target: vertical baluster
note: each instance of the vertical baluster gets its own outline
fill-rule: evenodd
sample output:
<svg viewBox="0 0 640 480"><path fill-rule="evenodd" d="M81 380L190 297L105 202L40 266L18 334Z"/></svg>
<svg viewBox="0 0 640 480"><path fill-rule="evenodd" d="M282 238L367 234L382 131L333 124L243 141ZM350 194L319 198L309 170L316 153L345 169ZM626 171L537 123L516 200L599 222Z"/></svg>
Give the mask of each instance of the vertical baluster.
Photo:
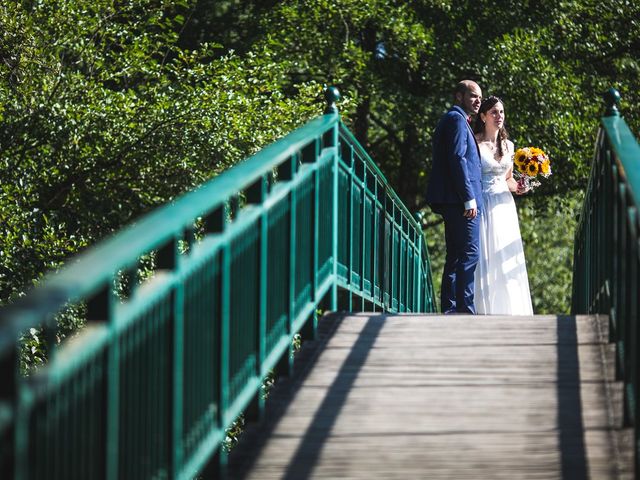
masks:
<svg viewBox="0 0 640 480"><path fill-rule="evenodd" d="M377 304L382 305L383 301L381 295L379 268L379 262L380 240L380 230L381 228L379 218L379 203L378 192L379 182L377 175L373 174L372 177L372 227L371 231L372 239L371 243L372 247L371 266L371 287L373 302L373 309L377 312Z"/></svg>
<svg viewBox="0 0 640 480"><path fill-rule="evenodd" d="M612 260L610 268L611 290L611 307L610 312L614 333L614 338L617 348L616 362L618 379L623 379L623 366L620 357L623 351L623 347L621 341L621 331L619 323L617 308L617 300L619 287L618 283L619 261L620 258L619 225L620 220L618 216L618 193L619 185L617 165L611 160L612 166L611 202L612 220L611 239L613 250ZM610 156L610 151L606 153Z"/></svg>
<svg viewBox="0 0 640 480"><path fill-rule="evenodd" d="M211 380L219 382L216 389L218 397L216 400L218 405L216 423L216 427L223 429L234 419L228 416L229 400L229 339L230 305L230 252L229 243L225 242L221 250L220 259L220 280L217 286L219 290L217 297L220 303L216 307L219 318L215 349L218 354L218 367L217 378ZM228 203L224 203L216 208L204 218L204 227L205 233L216 234L223 234L226 229L227 222L230 215ZM204 477L221 478L226 477L227 461L227 454L223 446L219 445L214 456L203 469Z"/></svg>
<svg viewBox="0 0 640 480"><path fill-rule="evenodd" d="M286 334L290 339L293 334L293 323L295 315L296 269L296 206L297 198L296 189L294 186L289 193L289 226L288 239L289 247L288 251L289 259L289 266L287 290L287 307ZM292 358L293 348L290 343L287 349L281 358L276 368L276 374L284 376L290 376L293 370L293 360ZM299 159L299 154L294 154L283 171L290 175L284 180L293 180L297 174Z"/></svg>
<svg viewBox="0 0 640 480"><path fill-rule="evenodd" d="M340 159L341 147L339 137L339 121L332 128L331 134L327 134L330 144L336 148L332 164L332 247L332 281L330 307L332 311L338 310L338 263L339 237L338 226L339 228L339 194L338 189L339 183ZM324 94L327 104L324 113L329 115L338 114L336 103L340 98L340 94L337 88L333 87L328 87Z"/></svg>
<svg viewBox="0 0 640 480"><path fill-rule="evenodd" d="M390 240L390 265L389 267L391 279L390 291L391 297L391 306L393 312L398 312L399 300L398 293L399 248L398 241L398 235L396 219L396 206L391 198L388 203L390 211L387 212L389 216L391 237Z"/></svg>
<svg viewBox="0 0 640 480"><path fill-rule="evenodd" d="M112 340L107 346L106 355L102 355L98 364L91 366L92 370L102 369L102 375L103 390L106 396L104 404L106 408L106 414L95 420L100 426L99 431L104 432L104 437L99 440L99 451L91 453L96 456L91 460L86 461L100 462L105 478L109 479L111 472L110 462L117 464L111 457L112 452L117 452L117 431L118 413L111 410L115 407L109 404L113 397L118 395L118 378L113 379L113 369L117 369L117 364L112 363L112 350L118 348L118 340ZM87 324L109 322L111 309L113 300L110 285L105 285L96 292L92 297L87 300L87 314L86 318ZM115 437L113 437L113 427L112 423L115 423ZM117 391L114 396L110 391L114 389ZM93 464L88 466L97 471L99 468L93 468ZM117 359L117 354L113 356Z"/></svg>
<svg viewBox="0 0 640 480"><path fill-rule="evenodd" d="M254 345L256 352L256 369L255 373L261 381L266 375L263 366L265 357L266 339L267 295L267 288L268 222L268 211L262 207L259 226L258 285L258 307L257 312ZM261 206L268 194L268 179L263 175L247 189L246 195L248 204ZM258 421L263 418L264 408L264 398L259 388L247 409L247 421Z"/></svg>
<svg viewBox="0 0 640 480"><path fill-rule="evenodd" d="M606 175L605 182L605 192L603 204L605 220L602 236L604 241L605 248L603 258L603 273L606 284L607 300L605 313L609 315L610 319L610 336L609 340L612 341L614 337L613 318L611 311L613 305L612 298L612 287L611 283L612 279L612 260L614 253L613 239L611 233L613 230L613 218L611 214L613 207L613 190L614 174L610 156L605 149L604 142L604 135L603 133L602 160L605 166ZM604 257L606 254L606 262Z"/></svg>
<svg viewBox="0 0 640 480"><path fill-rule="evenodd" d="M598 193L597 197L601 200L595 204L598 212L597 223L597 242L601 250L608 251L608 235L606 226L607 222L607 205L608 167L605 163L602 153L601 147L597 147L598 177ZM597 264L598 263L597 283L600 293L600 298L597 308L597 313L608 314L607 284L605 260L606 256L602 254L598 256ZM600 138L603 131L599 131Z"/></svg>
<svg viewBox="0 0 640 480"><path fill-rule="evenodd" d="M182 442L183 420L184 350L185 287L183 282L177 282L173 292L170 305L171 311L169 319L169 326L172 330L171 342L169 352L171 358L170 405L171 418L170 429L168 433L171 437L171 458L169 463L171 476L177 476L181 469L183 460L183 447ZM157 251L156 258L157 269L174 272L179 269L180 241L184 239L184 232L178 236L171 238ZM150 336L161 335L160 329L163 328L159 322L149 328L157 330L146 334ZM159 311L153 315L161 315Z"/></svg>
<svg viewBox="0 0 640 480"><path fill-rule="evenodd" d="M318 159L322 151L322 147L325 142L331 143L331 136L324 132L321 143L320 138L313 142L311 146L303 151L302 163L313 165L312 181L312 188L313 194L310 201L312 210L311 220L311 231L309 236L310 242L310 253L311 291L310 299L316 306L318 301L317 295L318 281L319 218L319 176ZM317 318L315 312L306 320L300 333L304 339L314 339L316 335Z"/></svg>
<svg viewBox="0 0 640 480"><path fill-rule="evenodd" d="M345 237L347 245L347 284L351 287L353 280L353 262L354 254L353 250L354 232L353 212L354 210L354 185L356 181L355 170L356 155L352 147L349 149L350 155L347 160L348 176L348 189L347 198L348 206L346 226L347 230ZM353 310L351 289L346 291L347 297L345 308L349 311Z"/></svg>
<svg viewBox="0 0 640 480"><path fill-rule="evenodd" d="M626 245L626 186L623 178L619 178L617 192L615 199L616 205L616 219L617 223L616 234L616 242L618 246L615 262L616 264L616 273L614 281L615 287L615 305L618 346L621 356L621 363L622 375L626 385L628 385L628 367L627 362L628 354L627 350L628 344L628 321L624 306L625 287L623 283L626 275L626 260L627 256Z"/></svg>
<svg viewBox="0 0 640 480"><path fill-rule="evenodd" d="M360 271L359 286L361 299L359 308L360 312L365 310L365 302L366 288L365 284L366 276L366 257L368 253L366 246L365 236L367 235L367 211L366 207L367 201L367 168L364 160L362 163L362 171L360 201L360 207L361 211L360 216L360 238L358 239L360 243Z"/></svg>
<svg viewBox="0 0 640 480"><path fill-rule="evenodd" d="M640 326L638 326L640 309L640 299L637 293L640 286L640 234L639 236L640 229L638 212L636 210L633 222L635 232L634 245L634 253L630 260L633 265L633 276L631 284L629 286L629 292L633 306L634 338L635 345L632 377L635 383L634 396L635 400L635 423L634 427L635 439L635 473L637 478L640 471L640 454L637 449L640 444L640 428L638 428L638 420L640 417L640 403L638 400L640 397L640 383L638 376L640 373L640 367L638 363L640 360L640 352L637 351L640 344Z"/></svg>
<svg viewBox="0 0 640 480"><path fill-rule="evenodd" d="M308 339L315 339L317 334L317 307L321 299L319 298L318 291L319 267L320 269L319 258L322 239L320 239L321 231L320 221L321 199L321 167L318 162L322 148L315 159L313 178L313 187L312 208L313 212L312 225L312 233L311 237L312 241L312 291L311 298L316 306L311 318L307 321L307 326L303 336ZM329 140L329 145L325 148L334 148L330 144L332 140Z"/></svg>
<svg viewBox="0 0 640 480"><path fill-rule="evenodd" d="M626 265L626 274L624 279L625 291L625 314L627 321L626 362L627 378L629 379L628 394L631 400L631 404L635 406L634 411L630 412L633 425L637 428L638 414L638 344L637 340L638 328L637 294L638 290L637 279L638 238L637 223L637 210L635 206L629 206L627 210L627 231L626 244L627 248ZM630 194L629 200L634 201Z"/></svg>
<svg viewBox="0 0 640 480"><path fill-rule="evenodd" d="M109 327L113 333L111 340L108 345L107 360L107 370L106 374L107 382L107 413L106 417L107 425L107 429L106 433L107 443L106 480L117 480L119 477L119 462L120 458L119 449L119 443L120 433L119 429L120 417L120 378L121 348L119 336L114 334L117 330L116 319L112 312L113 312L117 299L114 294L110 294L108 304L108 315Z"/></svg>
<svg viewBox="0 0 640 480"><path fill-rule="evenodd" d="M0 403L9 404L16 414L13 423L2 442L3 449L0 453L0 471L6 472L6 477L19 479L26 478L26 444L28 440L27 426L26 422L18 422L18 413L23 409L20 395L23 378L20 371L19 350L17 343L14 339L7 336L0 339L0 376ZM14 438L9 440L12 432Z"/></svg>

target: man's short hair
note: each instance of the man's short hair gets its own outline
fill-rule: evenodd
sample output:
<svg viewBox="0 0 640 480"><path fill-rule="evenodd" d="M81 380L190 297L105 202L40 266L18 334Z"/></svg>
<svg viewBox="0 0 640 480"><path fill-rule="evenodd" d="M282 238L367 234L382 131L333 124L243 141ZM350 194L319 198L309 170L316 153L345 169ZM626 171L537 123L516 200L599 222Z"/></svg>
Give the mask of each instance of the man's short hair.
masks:
<svg viewBox="0 0 640 480"><path fill-rule="evenodd" d="M458 93L462 94L464 97L464 94L468 91L471 84L476 82L474 82L470 80L463 80L459 82L458 82L455 87L453 93L454 100L458 99L457 98Z"/></svg>

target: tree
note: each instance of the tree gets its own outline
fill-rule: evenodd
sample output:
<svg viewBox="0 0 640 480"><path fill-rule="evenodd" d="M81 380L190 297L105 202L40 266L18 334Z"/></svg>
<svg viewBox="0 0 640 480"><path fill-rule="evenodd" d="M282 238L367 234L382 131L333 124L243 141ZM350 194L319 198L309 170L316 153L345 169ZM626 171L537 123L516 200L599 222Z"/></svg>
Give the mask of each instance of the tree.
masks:
<svg viewBox="0 0 640 480"><path fill-rule="evenodd" d="M320 112L322 105L316 100L321 88L311 83L299 86L295 95L284 95L279 86L290 67L287 62L277 61L267 52L239 57L228 52L221 55L219 44L204 44L194 51L179 47L178 41L187 3L132 0L115 8L112 2L57 1L32 3L10 2L0 7L0 55L0 103L2 107L0 121L0 302L20 294L47 269L58 267L67 257L135 219L140 214L192 188Z"/></svg>
<svg viewBox="0 0 640 480"><path fill-rule="evenodd" d="M537 145L552 157L554 176L531 197L519 200L526 253L532 259L539 245L532 232L549 230L560 221L549 209L561 204L562 222L572 225L589 166L601 104L598 95L611 85L618 85L623 95L623 112L634 130L640 126L638 94L633 88L640 76L635 54L639 46L639 6L629 1L515 2L461 1L454 4L432 0L247 0L189 0L173 1L129 0L114 8L113 3L102 0L89 4L83 1L20 2L13 0L0 6L0 168L3 180L0 190L1 233L0 302L23 291L44 269L58 266L64 258L235 163L321 111L321 84L337 84L344 94L340 112L411 210L424 209L423 195L430 168L431 134L439 116L451 104L451 87L464 76L478 80L486 94L500 94L506 105L508 127L517 146ZM441 254L442 237L431 232L438 219L427 215L427 233L436 265ZM558 275L565 283L561 298L568 297L570 265L558 261ZM549 271L530 260L530 276L546 279ZM563 256L570 259L571 240L564 236ZM555 302L538 309L561 308ZM539 289L533 297L548 298Z"/></svg>
<svg viewBox="0 0 640 480"><path fill-rule="evenodd" d="M573 227L588 173L602 104L599 95L612 84L637 85L639 69L633 53L638 47L638 6L614 1L538 2L456 2L455 7L445 2L376 0L357 1L293 0L281 2L263 22L266 38L258 42L281 59L294 59L292 79L324 81L339 84L347 100L341 109L345 119L411 209L424 208L423 195L430 168L430 137L438 118L451 102L451 87L463 77L478 80L486 94L498 94L505 102L509 130L517 146L535 145L550 153L555 175L533 195L520 200L525 245L532 279L533 296L538 300L537 311L567 311L569 307ZM565 234L554 238L554 250L562 261L553 262L553 269L539 260L544 239L537 231L552 231L558 224L566 226ZM634 107L626 109L628 123L638 126L637 93L628 88L620 88ZM436 266L442 260L443 237L427 232ZM439 221L434 215L427 215L428 230ZM563 283L556 289L548 288L550 278Z"/></svg>

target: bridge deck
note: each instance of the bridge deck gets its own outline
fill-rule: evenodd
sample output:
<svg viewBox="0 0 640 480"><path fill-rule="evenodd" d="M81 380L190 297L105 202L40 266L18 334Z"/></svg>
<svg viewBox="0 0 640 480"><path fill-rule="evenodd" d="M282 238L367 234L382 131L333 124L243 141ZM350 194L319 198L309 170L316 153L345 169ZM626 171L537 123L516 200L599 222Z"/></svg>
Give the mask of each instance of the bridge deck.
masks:
<svg viewBox="0 0 640 480"><path fill-rule="evenodd" d="M307 351L306 368L274 390L268 403L268 416L263 424L249 428L230 458L230 478L272 479L339 478L513 479L518 478L631 478L631 432L621 428L621 385L613 381L613 348L607 343L607 318L538 316L528 317L437 316L361 314L323 318L317 348Z"/></svg>

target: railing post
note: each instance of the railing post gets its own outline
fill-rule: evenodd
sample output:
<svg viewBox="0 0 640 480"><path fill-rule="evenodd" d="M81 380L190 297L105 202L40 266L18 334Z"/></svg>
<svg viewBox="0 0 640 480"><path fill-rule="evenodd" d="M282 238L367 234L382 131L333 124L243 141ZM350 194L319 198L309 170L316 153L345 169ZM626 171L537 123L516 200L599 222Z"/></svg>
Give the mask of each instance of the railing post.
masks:
<svg viewBox="0 0 640 480"><path fill-rule="evenodd" d="M331 290L331 311L337 311L338 305L338 237L338 228L339 224L338 219L339 214L338 195L338 184L340 155L339 140L339 122L336 123L331 132L330 145L334 147L333 172L332 205L332 274L333 279ZM324 112L326 114L338 114L338 110L335 103L341 98L338 89L334 87L330 87L325 90L325 98L327 102L327 106Z"/></svg>
<svg viewBox="0 0 640 480"><path fill-rule="evenodd" d="M324 114L338 114L339 112L337 107L336 102L340 100L340 94L338 89L334 86L330 86L325 90L324 95L327 105L324 111ZM337 143L333 145L337 147Z"/></svg>
<svg viewBox="0 0 640 480"><path fill-rule="evenodd" d="M605 113L604 117L619 116L619 111L618 106L621 97L619 92L614 88L610 88L603 96L607 107Z"/></svg>
<svg viewBox="0 0 640 480"><path fill-rule="evenodd" d="M423 311L423 295L421 294L422 290L422 277L423 279L421 268L422 264L422 256L424 241L425 243L424 233L420 229L420 234L418 239L417 254L418 257L417 268L419 270L419 274L413 277L417 280L414 290L417 296L415 300L414 311L420 312ZM422 222L423 214L420 212L416 212L414 216L417 223L422 229Z"/></svg>
<svg viewBox="0 0 640 480"><path fill-rule="evenodd" d="M346 238L348 242L347 257L347 284L351 287L353 280L353 235L354 227L353 223L354 215L354 204L353 200L354 194L355 158L355 155L352 148L348 166L349 168L349 180L347 196L348 206L347 222L348 234ZM353 311L351 288L347 291L348 299L345 303L348 311Z"/></svg>
<svg viewBox="0 0 640 480"><path fill-rule="evenodd" d="M366 228L367 222L366 199L367 199L367 180L368 170L363 161L362 172L362 190L360 196L360 207L361 211L360 216L360 226L361 232L359 241L361 242L360 259L359 258L360 266L360 277L359 288L361 292L360 311L365 311L365 299L364 301L365 289L366 255L367 253L365 248L366 242L365 237L367 234Z"/></svg>
<svg viewBox="0 0 640 480"><path fill-rule="evenodd" d="M378 203L379 202L378 193L379 184L377 174L374 179L373 198L373 202L372 233L373 237L372 242L373 253L372 260L372 286L373 310L376 311L376 305L375 300L380 298L380 304L383 304L382 291L382 284L380 283L379 266L379 257L378 253L380 246L380 219ZM377 292L376 289L377 283L379 284Z"/></svg>

